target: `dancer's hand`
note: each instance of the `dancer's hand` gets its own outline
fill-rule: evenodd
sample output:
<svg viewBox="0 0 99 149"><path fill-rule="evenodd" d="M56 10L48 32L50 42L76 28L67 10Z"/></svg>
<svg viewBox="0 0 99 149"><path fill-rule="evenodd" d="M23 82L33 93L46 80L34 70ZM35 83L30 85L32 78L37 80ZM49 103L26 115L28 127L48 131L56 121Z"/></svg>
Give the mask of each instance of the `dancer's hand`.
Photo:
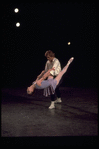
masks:
<svg viewBox="0 0 99 149"><path fill-rule="evenodd" d="M53 70L55 70L55 67L52 68L47 71L49 72Z"/></svg>
<svg viewBox="0 0 99 149"><path fill-rule="evenodd" d="M55 67L54 67L50 70L55 70Z"/></svg>

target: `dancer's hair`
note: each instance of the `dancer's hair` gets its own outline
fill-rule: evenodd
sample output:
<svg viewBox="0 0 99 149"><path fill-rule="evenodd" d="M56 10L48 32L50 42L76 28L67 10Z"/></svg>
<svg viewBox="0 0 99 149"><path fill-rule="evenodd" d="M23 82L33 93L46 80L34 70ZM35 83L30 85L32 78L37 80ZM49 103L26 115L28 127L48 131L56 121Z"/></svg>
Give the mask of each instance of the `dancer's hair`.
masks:
<svg viewBox="0 0 99 149"><path fill-rule="evenodd" d="M55 57L55 53L54 53L50 50L49 50L45 52L45 57L50 56L51 57Z"/></svg>

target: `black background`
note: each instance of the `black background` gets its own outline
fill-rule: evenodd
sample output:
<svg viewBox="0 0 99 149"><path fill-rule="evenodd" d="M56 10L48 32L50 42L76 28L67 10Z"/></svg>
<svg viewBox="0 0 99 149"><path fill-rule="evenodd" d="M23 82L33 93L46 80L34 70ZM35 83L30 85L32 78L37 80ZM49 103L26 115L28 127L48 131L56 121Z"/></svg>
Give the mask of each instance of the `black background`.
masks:
<svg viewBox="0 0 99 149"><path fill-rule="evenodd" d="M60 60L62 68L64 67L70 57L74 55L75 59L71 65L67 72L64 76L64 81L61 86L89 87L97 87L97 76L96 78L97 70L97 65L96 40L96 4L92 2L88 3L79 2L70 3L72 2L64 3L66 2L49 3L45 2L39 3L41 2L35 3L9 3L5 2L7 3L2 3L2 87L11 86L13 87L18 86L27 86L31 84L35 80L37 75L44 69L46 61L46 57L44 55L47 50L51 50L55 53L57 58ZM19 8L19 13L14 13L14 8ZM20 22L20 28L15 26L16 22ZM70 40L71 44L69 47L67 44Z"/></svg>

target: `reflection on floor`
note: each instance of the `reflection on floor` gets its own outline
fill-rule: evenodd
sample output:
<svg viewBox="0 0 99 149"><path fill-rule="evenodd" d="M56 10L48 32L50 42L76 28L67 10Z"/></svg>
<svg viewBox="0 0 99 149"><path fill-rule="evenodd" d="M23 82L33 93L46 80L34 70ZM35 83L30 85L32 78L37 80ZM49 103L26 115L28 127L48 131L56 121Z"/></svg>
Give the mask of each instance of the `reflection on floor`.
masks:
<svg viewBox="0 0 99 149"><path fill-rule="evenodd" d="M61 93L62 97L62 103L60 104L55 104L55 109L53 109L49 110L48 108L50 104L50 97L47 97L47 98L43 96L43 90L37 90L35 94L30 96L26 94L26 88L3 88L2 91L1 115L1 136L4 137L15 137L42 136L97 136L98 134L98 96L97 89L73 88L60 88Z"/></svg>

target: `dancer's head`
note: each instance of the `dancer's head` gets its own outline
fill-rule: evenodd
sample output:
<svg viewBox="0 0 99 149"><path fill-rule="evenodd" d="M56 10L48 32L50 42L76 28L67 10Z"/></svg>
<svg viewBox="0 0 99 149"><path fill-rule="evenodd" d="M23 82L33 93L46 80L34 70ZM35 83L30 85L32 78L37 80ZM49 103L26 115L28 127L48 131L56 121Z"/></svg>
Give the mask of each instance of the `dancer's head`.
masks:
<svg viewBox="0 0 99 149"><path fill-rule="evenodd" d="M50 50L49 50L45 52L45 57L50 61L52 61L55 57L55 53L54 53Z"/></svg>
<svg viewBox="0 0 99 149"><path fill-rule="evenodd" d="M36 85L33 85L27 88L27 94L30 94L30 96L33 92L34 94L35 86Z"/></svg>

